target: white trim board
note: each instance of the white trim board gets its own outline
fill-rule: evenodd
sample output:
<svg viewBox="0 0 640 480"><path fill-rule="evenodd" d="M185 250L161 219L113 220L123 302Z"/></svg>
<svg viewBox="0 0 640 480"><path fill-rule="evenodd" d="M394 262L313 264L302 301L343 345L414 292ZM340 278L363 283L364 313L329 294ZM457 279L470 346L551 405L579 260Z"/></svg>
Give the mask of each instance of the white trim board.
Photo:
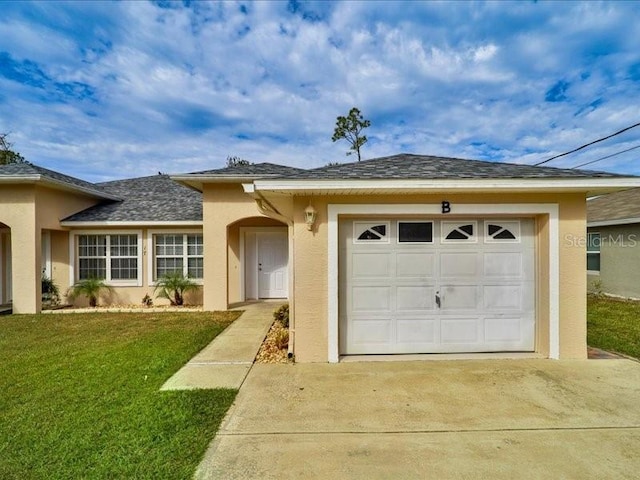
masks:
<svg viewBox="0 0 640 480"><path fill-rule="evenodd" d="M612 226L621 225L626 225L631 224L640 223L640 217L636 217L634 218L628 218L609 220L597 221L591 222L587 222L587 228L596 227Z"/></svg>
<svg viewBox="0 0 640 480"><path fill-rule="evenodd" d="M328 286L328 362L333 363L339 362L339 342L338 327L339 323L338 286L338 221L340 215L426 215L441 218L448 216L441 214L441 204L399 204L395 205L383 204L328 204ZM559 208L558 204L456 204L455 213L461 215L481 216L486 215L537 215L546 214L549 218L549 258L549 358L559 359Z"/></svg>
<svg viewBox="0 0 640 480"><path fill-rule="evenodd" d="M625 177L621 178L560 178L489 179L491 178L473 179L338 179L333 180L311 179L302 180L280 179L259 179L254 181L254 191L277 191L286 192L315 191L336 193L340 191L353 192L358 190L382 193L386 190L396 191L419 192L456 192L491 191L528 192L532 191L543 192L551 192L559 190L563 192L586 192L589 196L628 188L640 187L640 178L634 177Z"/></svg>

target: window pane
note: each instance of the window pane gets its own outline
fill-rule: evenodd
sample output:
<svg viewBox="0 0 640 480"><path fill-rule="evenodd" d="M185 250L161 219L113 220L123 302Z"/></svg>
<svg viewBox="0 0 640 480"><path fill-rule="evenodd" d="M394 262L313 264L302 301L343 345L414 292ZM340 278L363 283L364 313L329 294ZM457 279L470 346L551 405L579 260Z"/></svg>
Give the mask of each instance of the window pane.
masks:
<svg viewBox="0 0 640 480"><path fill-rule="evenodd" d="M183 262L182 258L156 258L156 279L166 274L176 272L183 273Z"/></svg>
<svg viewBox="0 0 640 480"><path fill-rule="evenodd" d="M183 254L183 235L156 235L156 255L167 255L171 256Z"/></svg>
<svg viewBox="0 0 640 480"><path fill-rule="evenodd" d="M600 251L601 241L600 234L598 233L589 233L587 236L587 251L599 252Z"/></svg>
<svg viewBox="0 0 640 480"><path fill-rule="evenodd" d="M600 254L598 253L588 253L587 256L587 270L592 271L600 271Z"/></svg>
<svg viewBox="0 0 640 480"><path fill-rule="evenodd" d="M78 276L79 280L83 280L91 278L106 279L106 258L79 258L79 270Z"/></svg>
<svg viewBox="0 0 640 480"><path fill-rule="evenodd" d="M187 240L188 249L187 253L189 256L196 255L203 255L203 244L202 235L188 235Z"/></svg>
<svg viewBox="0 0 640 480"><path fill-rule="evenodd" d="M398 240L400 243L407 242L432 242L433 238L433 226L432 222L398 222Z"/></svg>
<svg viewBox="0 0 640 480"><path fill-rule="evenodd" d="M203 279L203 258L188 258L188 276L192 278L199 279Z"/></svg>
<svg viewBox="0 0 640 480"><path fill-rule="evenodd" d="M110 252L111 256L137 256L137 235L112 235L110 239Z"/></svg>
<svg viewBox="0 0 640 480"><path fill-rule="evenodd" d="M137 258L111 258L111 280L133 280L137 279Z"/></svg>
<svg viewBox="0 0 640 480"><path fill-rule="evenodd" d="M80 235L78 238L78 252L79 256L88 257L102 257L106 256L106 236L102 235Z"/></svg>

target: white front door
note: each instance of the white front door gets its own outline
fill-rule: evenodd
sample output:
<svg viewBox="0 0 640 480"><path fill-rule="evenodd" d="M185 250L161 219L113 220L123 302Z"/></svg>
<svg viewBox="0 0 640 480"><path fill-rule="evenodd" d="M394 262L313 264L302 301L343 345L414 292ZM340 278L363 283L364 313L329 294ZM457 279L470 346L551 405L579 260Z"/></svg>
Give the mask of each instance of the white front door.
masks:
<svg viewBox="0 0 640 480"><path fill-rule="evenodd" d="M257 233L257 240L258 284L258 298L288 298L288 238L286 232L270 232L268 233Z"/></svg>
<svg viewBox="0 0 640 480"><path fill-rule="evenodd" d="M345 220L340 222L340 353L348 354L441 353L468 352L533 351L535 331L535 302L534 223L532 219L495 219L475 218L454 220L383 218L379 220Z"/></svg>

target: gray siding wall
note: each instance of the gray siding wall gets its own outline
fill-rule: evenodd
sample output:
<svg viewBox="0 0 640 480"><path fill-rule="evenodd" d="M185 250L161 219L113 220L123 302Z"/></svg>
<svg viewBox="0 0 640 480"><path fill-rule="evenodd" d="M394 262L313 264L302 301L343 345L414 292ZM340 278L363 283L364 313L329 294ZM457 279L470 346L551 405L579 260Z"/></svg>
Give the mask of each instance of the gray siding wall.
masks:
<svg viewBox="0 0 640 480"><path fill-rule="evenodd" d="M599 281L602 292L625 297L640 298L640 223L627 225L602 227L588 227L588 233L599 232L601 240L600 253L600 275L588 275L589 290L594 290L594 282Z"/></svg>

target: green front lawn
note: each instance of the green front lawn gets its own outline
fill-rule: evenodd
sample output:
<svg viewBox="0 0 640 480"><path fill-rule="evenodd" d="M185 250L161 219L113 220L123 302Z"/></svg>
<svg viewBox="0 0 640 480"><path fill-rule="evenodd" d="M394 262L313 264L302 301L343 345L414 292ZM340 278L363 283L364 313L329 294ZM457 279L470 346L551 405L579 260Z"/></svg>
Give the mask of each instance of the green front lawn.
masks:
<svg viewBox="0 0 640 480"><path fill-rule="evenodd" d="M631 356L640 359L640 301L628 301L589 295L588 302L587 342L590 346Z"/></svg>
<svg viewBox="0 0 640 480"><path fill-rule="evenodd" d="M0 479L101 478L136 478L171 479L190 478L237 392L233 390L212 390L160 392L159 387L196 353L205 346L239 315L235 312L189 313L20 315L0 317Z"/></svg>

